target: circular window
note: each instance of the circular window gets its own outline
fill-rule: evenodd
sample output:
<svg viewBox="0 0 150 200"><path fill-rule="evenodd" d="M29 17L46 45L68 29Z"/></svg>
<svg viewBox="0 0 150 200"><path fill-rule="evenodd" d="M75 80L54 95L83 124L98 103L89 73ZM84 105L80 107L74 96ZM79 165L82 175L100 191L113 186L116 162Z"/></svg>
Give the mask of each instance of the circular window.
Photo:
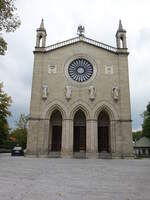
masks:
<svg viewBox="0 0 150 200"><path fill-rule="evenodd" d="M87 60L83 58L79 58L74 60L70 63L70 64L68 68L68 72L70 76L74 81L81 82L87 81L92 75L93 73L93 67L91 63Z"/></svg>

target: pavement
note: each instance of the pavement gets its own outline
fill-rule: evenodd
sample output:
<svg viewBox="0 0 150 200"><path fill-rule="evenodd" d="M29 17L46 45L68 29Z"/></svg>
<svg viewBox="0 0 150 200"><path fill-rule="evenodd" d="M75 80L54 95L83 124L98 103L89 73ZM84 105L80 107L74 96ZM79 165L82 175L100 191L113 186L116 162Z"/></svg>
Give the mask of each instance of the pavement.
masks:
<svg viewBox="0 0 150 200"><path fill-rule="evenodd" d="M138 159L134 160L116 159L65 159L56 158L58 159L39 158L11 157L10 154L0 154L0 200L150 200L150 159Z"/></svg>

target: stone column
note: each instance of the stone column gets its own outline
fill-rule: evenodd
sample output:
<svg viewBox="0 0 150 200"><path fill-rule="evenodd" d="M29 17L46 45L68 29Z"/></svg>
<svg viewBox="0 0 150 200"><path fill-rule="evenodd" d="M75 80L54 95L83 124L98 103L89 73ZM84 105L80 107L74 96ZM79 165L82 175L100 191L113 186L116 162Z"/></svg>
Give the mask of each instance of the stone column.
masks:
<svg viewBox="0 0 150 200"><path fill-rule="evenodd" d="M62 123L62 152L61 152L63 157L69 156L69 158L72 154L73 150L73 123L72 119L64 119Z"/></svg>
<svg viewBox="0 0 150 200"><path fill-rule="evenodd" d="M109 146L111 153L114 153L116 148L116 122L114 121L110 121L110 135L109 140L110 148Z"/></svg>
<svg viewBox="0 0 150 200"><path fill-rule="evenodd" d="M42 156L45 157L48 155L48 146L49 130L49 120L44 119L40 119L42 120L39 120L38 125L38 131L37 129L38 135L38 155L42 157Z"/></svg>
<svg viewBox="0 0 150 200"><path fill-rule="evenodd" d="M124 119L121 123L121 131L120 129L122 136L122 153L124 157L133 157L133 149L132 136L131 121L129 120L125 121Z"/></svg>
<svg viewBox="0 0 150 200"><path fill-rule="evenodd" d="M49 127L50 123L50 120L44 120L44 132L43 147L43 153L46 155L48 155L49 148L49 144L50 130L50 125Z"/></svg>
<svg viewBox="0 0 150 200"><path fill-rule="evenodd" d="M93 131L94 143L93 151L96 155L98 152L98 121L97 120L93 120L92 123L92 129Z"/></svg>
<svg viewBox="0 0 150 200"><path fill-rule="evenodd" d="M123 144L122 143L122 134L120 121L114 120L115 121L111 121L111 129L112 133L111 134L111 147L112 157L120 158L122 155Z"/></svg>
<svg viewBox="0 0 150 200"><path fill-rule="evenodd" d="M38 147L37 143L38 145L38 131L37 133L38 122L40 121L36 120L31 120L30 118L28 130L27 141L27 153L28 157L30 155L37 155L38 148L36 147Z"/></svg>
<svg viewBox="0 0 150 200"><path fill-rule="evenodd" d="M96 153L98 152L98 146L97 141L98 143L97 127L97 121L93 119L89 119L91 120L87 120L86 125L86 148L87 156L90 157L96 157Z"/></svg>

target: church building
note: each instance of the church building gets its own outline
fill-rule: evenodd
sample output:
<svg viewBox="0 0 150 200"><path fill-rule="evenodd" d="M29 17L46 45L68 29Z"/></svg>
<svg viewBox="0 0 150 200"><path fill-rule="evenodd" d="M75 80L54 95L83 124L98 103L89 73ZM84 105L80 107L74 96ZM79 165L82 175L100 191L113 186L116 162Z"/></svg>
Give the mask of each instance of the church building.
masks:
<svg viewBox="0 0 150 200"><path fill-rule="evenodd" d="M77 37L48 46L46 46L46 37L47 35L43 20L40 26L37 30L36 41L36 46L34 52L34 62L32 88L28 133L27 146L27 155L31 156L83 158L117 158L132 157L133 153L130 104L128 67L128 51L126 41L126 33L120 21L118 29L116 33L116 47L111 46L89 38L84 35L84 27L80 25L77 30Z"/></svg>

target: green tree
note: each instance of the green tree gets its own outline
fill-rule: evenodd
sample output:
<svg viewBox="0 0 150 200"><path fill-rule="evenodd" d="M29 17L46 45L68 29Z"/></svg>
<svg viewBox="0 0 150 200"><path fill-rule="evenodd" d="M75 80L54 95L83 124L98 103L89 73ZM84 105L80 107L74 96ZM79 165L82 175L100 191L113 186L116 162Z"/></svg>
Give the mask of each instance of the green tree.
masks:
<svg viewBox="0 0 150 200"><path fill-rule="evenodd" d="M19 27L21 23L19 18L15 12L16 10L15 3L14 5L15 1L16 0L0 0L0 55L4 55L6 50L7 50L7 43L1 35L2 35L2 31L9 32L13 32Z"/></svg>
<svg viewBox="0 0 150 200"><path fill-rule="evenodd" d="M11 115L10 111L8 109L11 104L11 97L8 96L3 90L3 85L4 84L0 83L0 145L4 144L4 141L7 140L9 128L8 126L7 117Z"/></svg>
<svg viewBox="0 0 150 200"><path fill-rule="evenodd" d="M11 132L10 137L14 138L15 139L15 143L20 145L21 146L25 149L26 148L27 140L27 128L28 116L24 115L26 114L21 114L19 119L16 123L17 126L16 129Z"/></svg>
<svg viewBox="0 0 150 200"><path fill-rule="evenodd" d="M150 139L150 101L147 106L146 111L144 111L143 116L144 118L142 126L142 130L143 136L149 137Z"/></svg>
<svg viewBox="0 0 150 200"><path fill-rule="evenodd" d="M133 141L136 141L140 139L143 135L142 136L142 131L136 131L132 133L133 137Z"/></svg>

